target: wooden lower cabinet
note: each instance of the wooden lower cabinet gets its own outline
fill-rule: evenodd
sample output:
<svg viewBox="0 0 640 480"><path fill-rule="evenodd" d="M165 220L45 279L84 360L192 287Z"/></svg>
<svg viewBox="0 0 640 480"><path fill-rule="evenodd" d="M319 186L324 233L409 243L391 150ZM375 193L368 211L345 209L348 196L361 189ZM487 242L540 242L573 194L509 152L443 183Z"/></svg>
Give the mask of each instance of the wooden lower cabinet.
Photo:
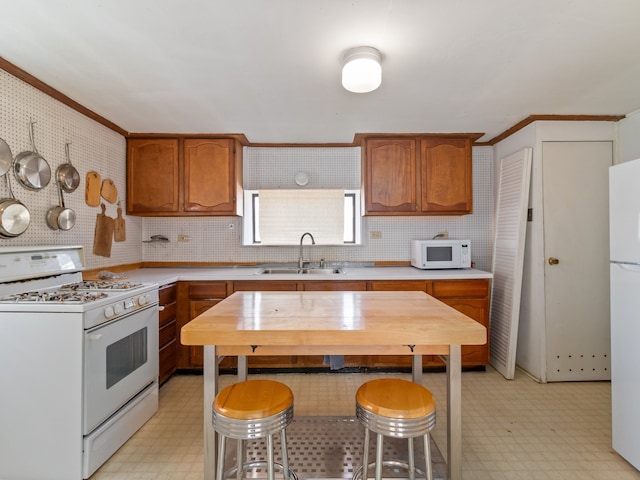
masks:
<svg viewBox="0 0 640 480"><path fill-rule="evenodd" d="M178 301L180 306L178 320L180 330L185 324L221 301L227 296L227 282L223 281L199 281L197 282L179 282L178 287ZM178 362L178 368L185 369L202 369L204 361L203 354L203 347L199 346L185 346L181 344L179 349ZM236 360L230 357L224 359L220 365L221 368L229 367L233 361L234 366Z"/></svg>
<svg viewBox="0 0 640 480"><path fill-rule="evenodd" d="M477 321L487 328L487 341L486 345L462 346L462 363L465 367L489 365L489 331L490 279L476 279L474 280L458 280L434 281L432 295L448 305ZM436 359L441 362L440 358Z"/></svg>
<svg viewBox="0 0 640 480"><path fill-rule="evenodd" d="M159 289L159 305L161 309L159 313L159 383L161 384L167 380L175 371L177 367L178 336L176 314L177 316L177 291L176 284L163 285Z"/></svg>
<svg viewBox="0 0 640 480"><path fill-rule="evenodd" d="M490 279L467 279L463 280L436 280L432 281L426 280L370 281L369 290L404 291L418 290L426 292L455 309L479 322L488 329L489 325ZM462 346L462 364L465 368L489 365L489 343L479 346ZM441 366L445 365L439 356L425 355L423 359L423 367ZM398 357L395 361L406 363L406 359ZM381 358L378 362L384 367L385 358ZM394 363L394 358L390 356L385 360Z"/></svg>
<svg viewBox="0 0 640 480"><path fill-rule="evenodd" d="M232 293L238 291L408 291L416 290L426 292L489 328L489 311L490 279L467 279L462 280L314 280L260 280L184 282L178 283L178 305L186 305L178 311L178 324L179 328ZM281 355L283 356L249 356L249 368L306 368L326 368L322 356ZM393 368L411 368L413 358L409 355L372 355L368 356L346 355L345 360L346 367ZM485 346L462 346L462 367L480 367L489 364L489 347L488 342ZM201 369L203 364L202 347L191 347L178 345L178 368L187 369ZM423 367L442 367L444 364L439 356L425 355L423 359ZM237 364L236 357L223 358L220 364L221 369L235 368Z"/></svg>

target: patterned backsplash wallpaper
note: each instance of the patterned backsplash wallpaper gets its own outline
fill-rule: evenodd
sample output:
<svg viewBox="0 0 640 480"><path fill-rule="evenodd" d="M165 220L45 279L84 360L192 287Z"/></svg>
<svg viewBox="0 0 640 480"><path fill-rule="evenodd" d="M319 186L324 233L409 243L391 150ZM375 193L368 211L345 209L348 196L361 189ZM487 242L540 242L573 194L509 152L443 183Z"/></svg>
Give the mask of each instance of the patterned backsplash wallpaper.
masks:
<svg viewBox="0 0 640 480"><path fill-rule="evenodd" d="M70 159L82 176L78 190L64 196L65 206L74 210L77 216L75 226L69 231L51 230L45 222L46 211L59 203L55 182L38 191L27 190L8 172L15 197L27 206L31 214L31 224L23 235L13 238L0 238L0 246L59 245L84 245L88 268L93 269L144 261L187 263L195 262L258 263L293 262L299 256L297 247L258 247L241 245L242 218L238 217L148 218L126 216L126 141L121 135L99 124L0 69L0 137L7 142L14 156L25 150L31 150L28 125L34 120L34 140L38 151L49 163L53 174L59 165L65 163L65 143L70 143ZM471 240L473 260L478 268L491 270L493 206L493 149L489 147L473 147L473 164L474 214L464 216L422 217L363 217L363 245L338 247L308 246L305 251L311 262L320 260L348 262L377 261L408 262L410 239L429 238L445 230L451 238L467 238ZM244 147L244 187L248 189L271 188L296 188L295 174L303 171L309 178L308 188L340 188L353 189L361 187L360 148L274 147ZM94 231L99 207L91 207L85 204L86 175L95 171L104 179L111 179L117 187L126 226L126 241L112 243L111 257L93 255ZM160 244L143 243L152 235L164 235L171 241ZM107 216L116 218L118 205L104 201ZM0 179L1 199L9 196L4 179ZM381 232L381 239L370 239L371 231ZM177 242L180 235L188 237L189 241Z"/></svg>

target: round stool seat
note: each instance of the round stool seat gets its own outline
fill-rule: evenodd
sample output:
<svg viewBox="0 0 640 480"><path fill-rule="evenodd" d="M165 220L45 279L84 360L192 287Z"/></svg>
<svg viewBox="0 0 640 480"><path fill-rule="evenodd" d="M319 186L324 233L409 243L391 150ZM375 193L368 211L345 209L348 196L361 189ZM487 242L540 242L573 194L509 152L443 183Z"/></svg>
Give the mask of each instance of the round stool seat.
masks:
<svg viewBox="0 0 640 480"><path fill-rule="evenodd" d="M395 378L368 381L359 388L356 394L356 401L366 410L377 415L394 418L415 418L430 415L435 409L435 401L431 393L424 387L417 383Z"/></svg>
<svg viewBox="0 0 640 480"><path fill-rule="evenodd" d="M213 408L215 412L226 417L241 420L259 419L268 417L281 412L293 404L293 392L285 385L276 381L266 380L251 380L230 385L219 392L214 401Z"/></svg>

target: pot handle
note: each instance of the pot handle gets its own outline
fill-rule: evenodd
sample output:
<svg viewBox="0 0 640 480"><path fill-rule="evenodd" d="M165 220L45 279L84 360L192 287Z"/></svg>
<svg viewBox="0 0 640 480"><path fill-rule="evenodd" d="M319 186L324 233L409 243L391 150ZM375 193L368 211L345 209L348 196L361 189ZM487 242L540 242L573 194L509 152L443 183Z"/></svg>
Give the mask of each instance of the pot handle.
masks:
<svg viewBox="0 0 640 480"><path fill-rule="evenodd" d="M65 208L62 190L61 183L58 179L56 182L56 183L58 191L59 202L59 206L63 208Z"/></svg>
<svg viewBox="0 0 640 480"><path fill-rule="evenodd" d="M32 150L35 153L39 155L39 154L35 145L34 138L34 127L35 121L31 120L30 123L30 132L29 130L30 135L30 139Z"/></svg>
<svg viewBox="0 0 640 480"><path fill-rule="evenodd" d="M5 179L5 184L6 182L8 192L10 197L15 200L15 197L12 191L11 185L8 173L7 173L4 175Z"/></svg>
<svg viewBox="0 0 640 480"><path fill-rule="evenodd" d="M71 143L65 143L65 150L66 160L68 164L72 165L70 158L69 147Z"/></svg>

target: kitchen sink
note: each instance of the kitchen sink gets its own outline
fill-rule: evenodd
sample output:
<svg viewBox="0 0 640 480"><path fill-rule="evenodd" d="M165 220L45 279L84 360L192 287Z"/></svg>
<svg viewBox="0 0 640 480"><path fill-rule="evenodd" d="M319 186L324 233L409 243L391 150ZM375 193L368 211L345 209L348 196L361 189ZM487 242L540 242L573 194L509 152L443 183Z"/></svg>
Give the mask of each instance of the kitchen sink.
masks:
<svg viewBox="0 0 640 480"><path fill-rule="evenodd" d="M318 268L312 267L310 268L266 268L262 269L257 273L262 274L323 274L327 275L342 274L345 272L340 268Z"/></svg>

